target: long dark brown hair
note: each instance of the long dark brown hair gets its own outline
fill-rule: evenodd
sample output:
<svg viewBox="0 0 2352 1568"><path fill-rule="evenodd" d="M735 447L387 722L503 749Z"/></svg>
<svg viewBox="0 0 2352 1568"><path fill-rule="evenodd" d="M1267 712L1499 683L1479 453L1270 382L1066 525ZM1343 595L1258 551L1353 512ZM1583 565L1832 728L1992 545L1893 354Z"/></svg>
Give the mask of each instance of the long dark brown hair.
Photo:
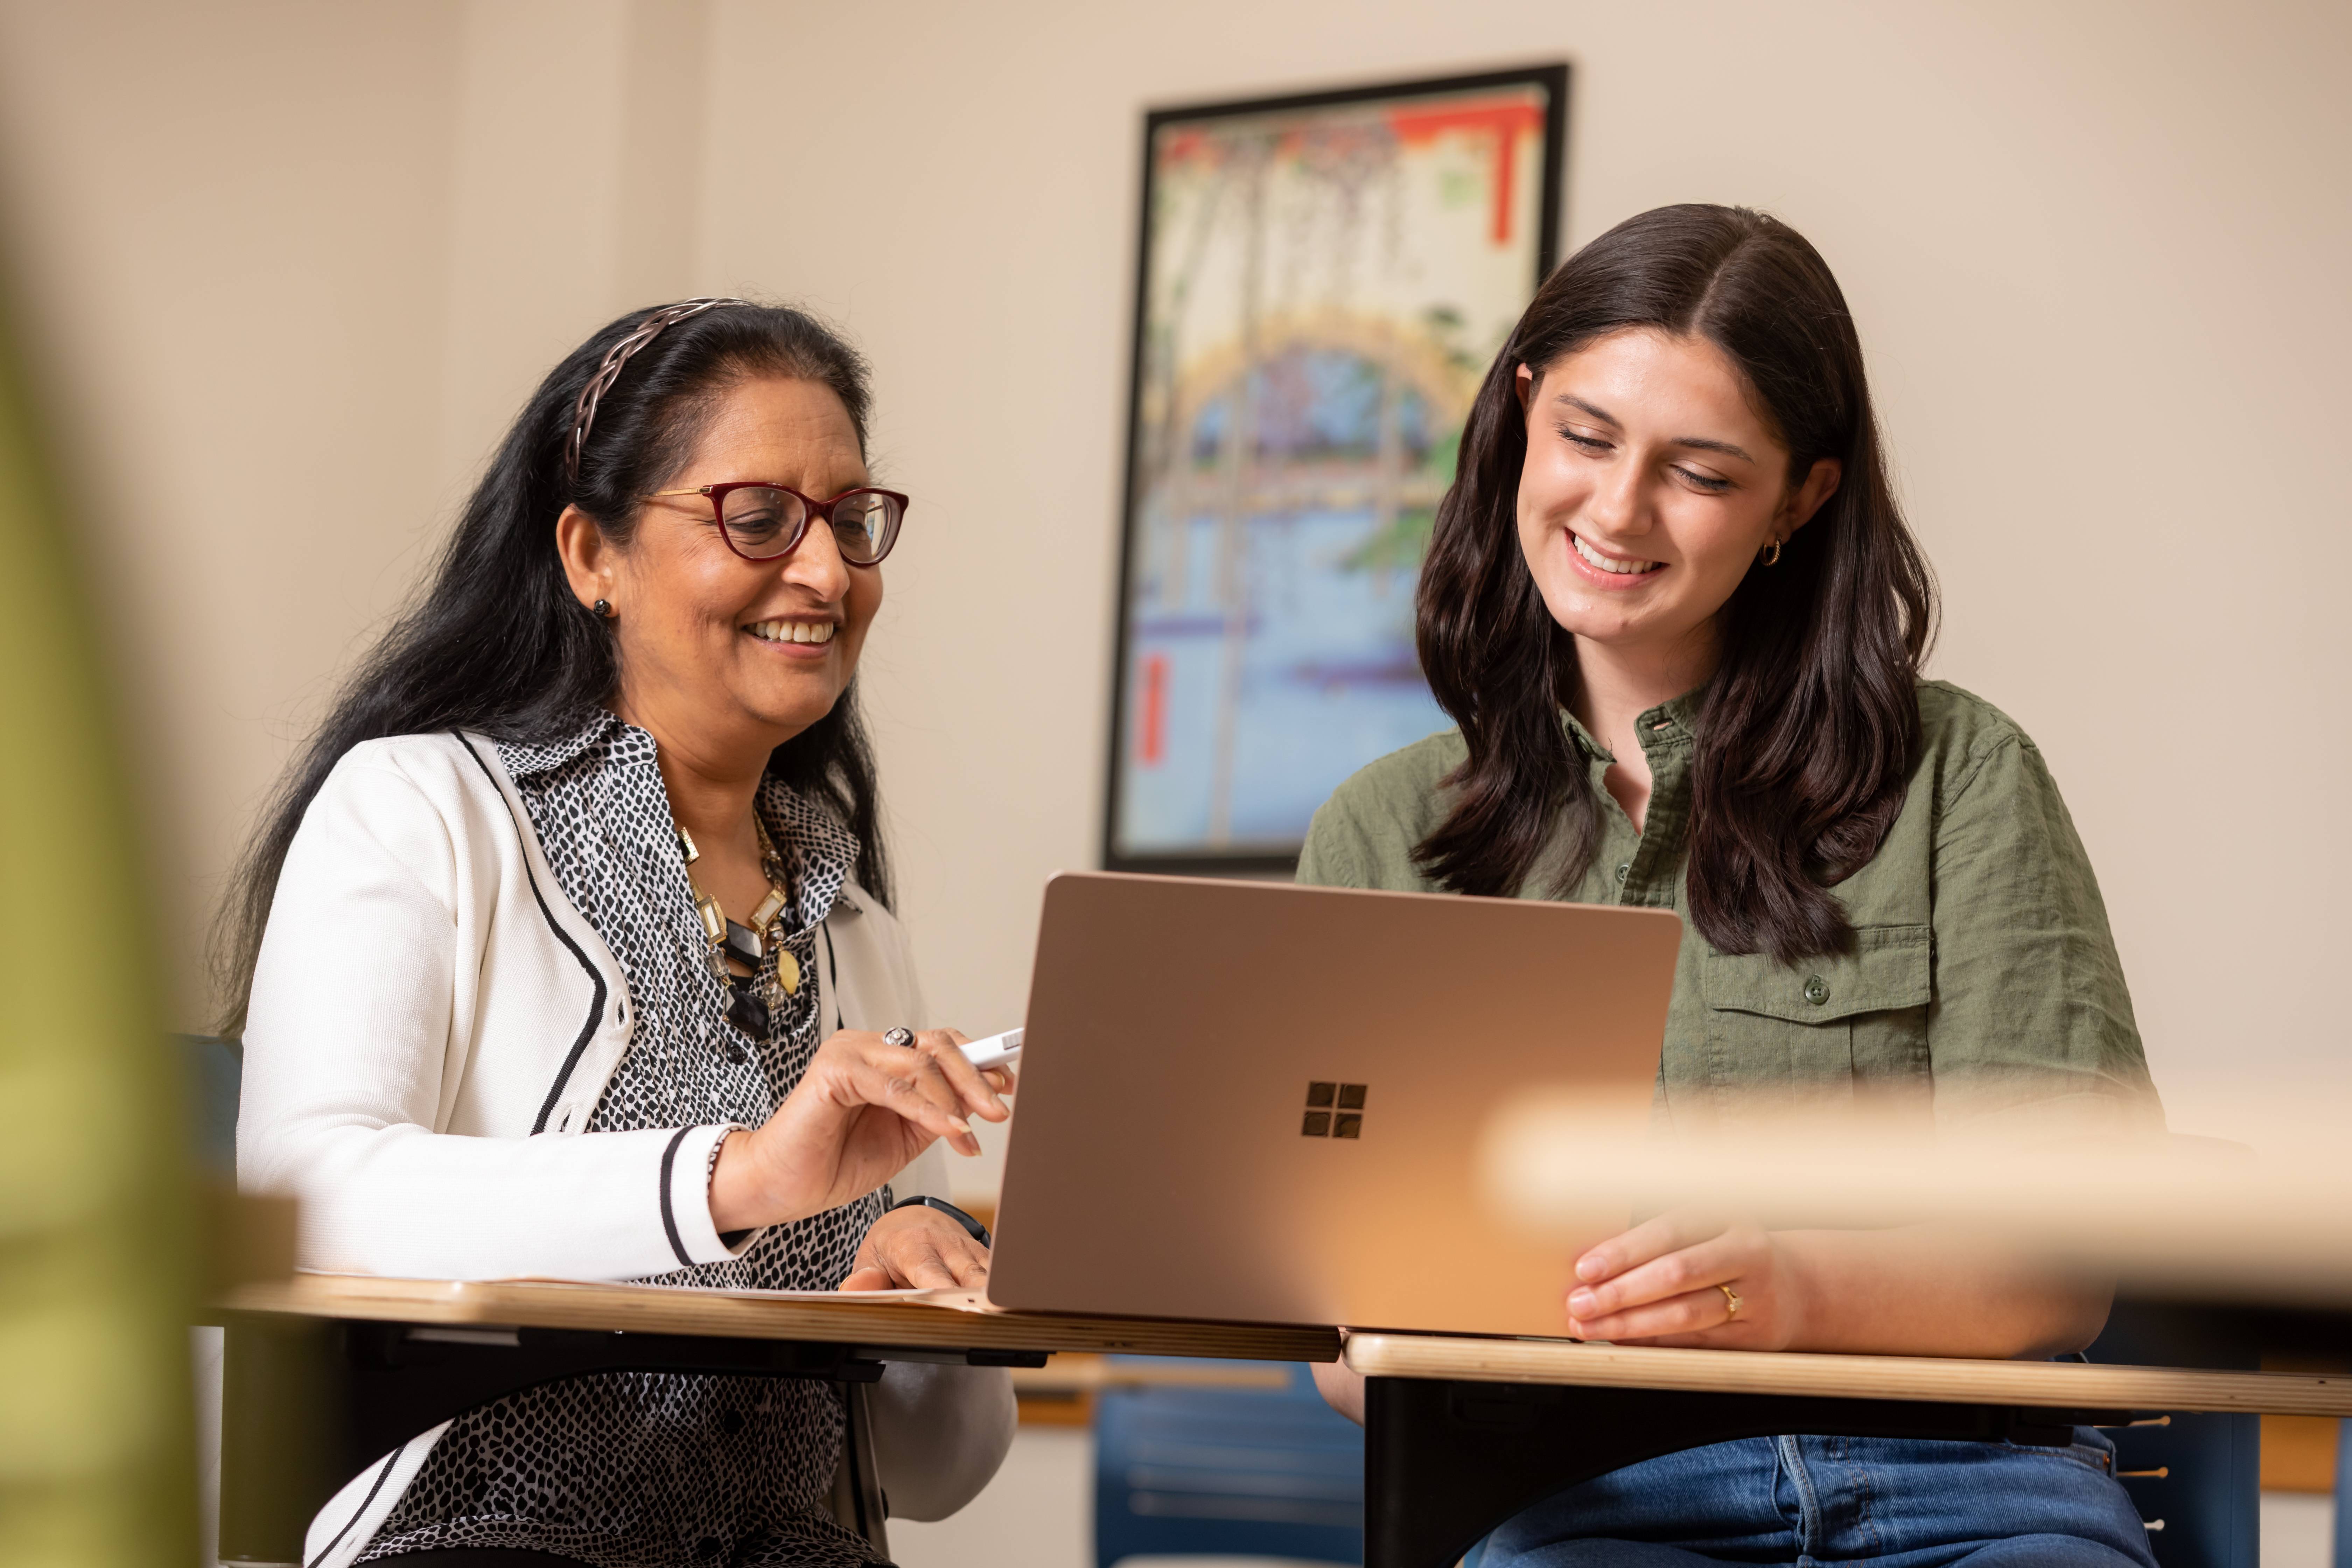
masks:
<svg viewBox="0 0 2352 1568"><path fill-rule="evenodd" d="M643 496L664 486L688 459L728 389L763 374L815 381L840 397L864 450L870 403L866 364L846 342L811 315L788 307L732 304L677 321L636 354L601 399L576 475L564 463L579 395L613 347L647 322L653 309L625 314L591 336L551 372L516 418L471 497L421 596L368 653L279 784L239 868L215 941L225 1035L241 1032L254 968L281 868L304 814L337 762L356 744L383 737L465 728L504 741L546 741L562 733L614 691L619 668L611 624L582 606L570 590L555 544L555 521L567 505L577 505L616 544L629 543ZM886 904L890 898L875 763L852 684L825 716L771 753L768 775L830 801L858 843L857 879Z"/></svg>
<svg viewBox="0 0 2352 1568"><path fill-rule="evenodd" d="M1646 328L1713 342L1738 368L1789 451L1793 486L1822 458L1843 463L1842 483L1772 566L1752 568L1718 614L1720 662L1699 703L1686 869L1687 917L1718 952L1770 954L1784 963L1851 949L1853 932L1829 889L1870 860L1898 814L1921 742L1916 685L1937 614L1933 577L1892 496L1855 327L1836 279L1813 247L1787 225L1748 209L1689 204L1656 209L1622 223L1580 249L1548 278L1488 372L1465 425L1455 480L1441 504L1416 599L1418 653L1435 696L1462 729L1468 757L1447 780L1455 795L1449 816L1417 849L1421 863L1440 882L1462 893L1508 894L1520 889L1562 824L1568 853L1556 886L1562 891L1586 873L1599 839L1599 802L1559 714L1578 679L1574 640L1549 615L1520 548L1516 512L1528 421L1514 384L1521 364L1540 374L1566 355L1614 331Z"/></svg>

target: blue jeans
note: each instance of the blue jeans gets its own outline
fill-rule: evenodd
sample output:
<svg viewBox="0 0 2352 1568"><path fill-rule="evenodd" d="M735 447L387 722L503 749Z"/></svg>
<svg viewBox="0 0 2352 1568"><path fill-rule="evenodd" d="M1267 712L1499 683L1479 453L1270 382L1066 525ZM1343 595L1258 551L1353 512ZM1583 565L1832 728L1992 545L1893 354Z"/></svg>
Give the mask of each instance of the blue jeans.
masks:
<svg viewBox="0 0 2352 1568"><path fill-rule="evenodd" d="M1796 1436L1752 1438L1698 1447L1636 1464L1561 1491L1509 1521L1490 1537L1481 1568L1688 1568L1711 1563L1814 1564L1866 1561L1885 1568L2155 1568L2142 1521L2113 1473L2113 1444L2093 1428L2077 1428L2071 1447L2042 1448L2001 1443Z"/></svg>

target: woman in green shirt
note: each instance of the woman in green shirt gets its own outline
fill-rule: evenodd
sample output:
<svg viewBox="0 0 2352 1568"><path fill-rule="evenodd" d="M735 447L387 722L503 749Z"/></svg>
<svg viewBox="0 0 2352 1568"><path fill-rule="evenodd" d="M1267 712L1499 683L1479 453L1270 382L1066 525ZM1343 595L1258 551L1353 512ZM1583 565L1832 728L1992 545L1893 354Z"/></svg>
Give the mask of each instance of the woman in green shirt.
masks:
<svg viewBox="0 0 2352 1568"><path fill-rule="evenodd" d="M1659 1072L1660 1112L1679 1132L1861 1107L1949 1129L2114 1130L2161 1121L2092 870L2038 750L1989 703L1918 674L1936 612L1930 574L1890 489L1853 320L1826 263L1793 229L1747 210L1687 205L1643 214L1584 247L1547 280L1488 374L1470 416L1418 592L1418 647L1433 691L1460 726L1379 761L1346 783L1317 815L1299 868L1307 883L1674 907L1686 922ZM1713 1446L1635 1466L1560 1494L1497 1532L1487 1558L1552 1567L1867 1557L1908 1567L2152 1561L2104 1438L2085 1428L2072 1449L1793 1436ZM2104 1323L2107 1293L1912 1231L1790 1231L1669 1213L1580 1256L1562 1330L1581 1338L1750 1349L2025 1357L2080 1349ZM1343 1409L1360 1409L1360 1386L1328 1372L1325 1392Z"/></svg>

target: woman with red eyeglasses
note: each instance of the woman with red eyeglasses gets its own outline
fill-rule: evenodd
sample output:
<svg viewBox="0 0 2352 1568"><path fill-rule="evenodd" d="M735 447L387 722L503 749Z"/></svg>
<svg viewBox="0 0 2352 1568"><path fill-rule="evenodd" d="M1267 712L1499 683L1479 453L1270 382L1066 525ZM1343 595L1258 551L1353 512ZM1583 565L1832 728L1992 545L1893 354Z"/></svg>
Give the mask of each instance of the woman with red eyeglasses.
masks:
<svg viewBox="0 0 2352 1568"><path fill-rule="evenodd" d="M867 374L851 348L799 310L704 299L623 317L581 345L534 393L474 493L425 595L371 652L271 805L243 871L226 974L246 1061L237 1152L242 1184L300 1198L306 1268L428 1278L562 1277L763 1289L977 1287L987 1274L987 1232L940 1199L939 1144L977 1153L970 1119L1003 1120L1012 1075L971 1068L956 1030L929 1028L904 934L892 917L874 771L852 684L908 499L874 484L866 467ZM845 1420L829 1384L778 1378L604 1372L521 1391L415 1436L355 1476L311 1525L309 1568L398 1557L404 1564L857 1563L875 1553L827 1511ZM1013 1402L1003 1373L895 1366L872 1394L882 1474L897 1516L940 1518L984 1485L1011 1439Z"/></svg>

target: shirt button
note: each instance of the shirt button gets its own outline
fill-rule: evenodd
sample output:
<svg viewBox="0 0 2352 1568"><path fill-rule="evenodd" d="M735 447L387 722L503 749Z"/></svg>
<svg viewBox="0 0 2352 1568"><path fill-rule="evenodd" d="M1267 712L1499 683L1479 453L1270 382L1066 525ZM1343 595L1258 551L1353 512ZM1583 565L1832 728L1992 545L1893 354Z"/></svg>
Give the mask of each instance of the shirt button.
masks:
<svg viewBox="0 0 2352 1568"><path fill-rule="evenodd" d="M727 1056L730 1062L740 1066L747 1060L747 1054L741 1046L730 1043L727 1047Z"/></svg>
<svg viewBox="0 0 2352 1568"><path fill-rule="evenodd" d="M1806 980L1802 993L1807 1002L1816 1005L1825 1003L1830 994L1828 985L1822 976L1815 974Z"/></svg>
<svg viewBox="0 0 2352 1568"><path fill-rule="evenodd" d="M1630 863L1621 863L1614 868L1614 876L1617 882L1621 884L1626 882L1631 870Z"/></svg>

